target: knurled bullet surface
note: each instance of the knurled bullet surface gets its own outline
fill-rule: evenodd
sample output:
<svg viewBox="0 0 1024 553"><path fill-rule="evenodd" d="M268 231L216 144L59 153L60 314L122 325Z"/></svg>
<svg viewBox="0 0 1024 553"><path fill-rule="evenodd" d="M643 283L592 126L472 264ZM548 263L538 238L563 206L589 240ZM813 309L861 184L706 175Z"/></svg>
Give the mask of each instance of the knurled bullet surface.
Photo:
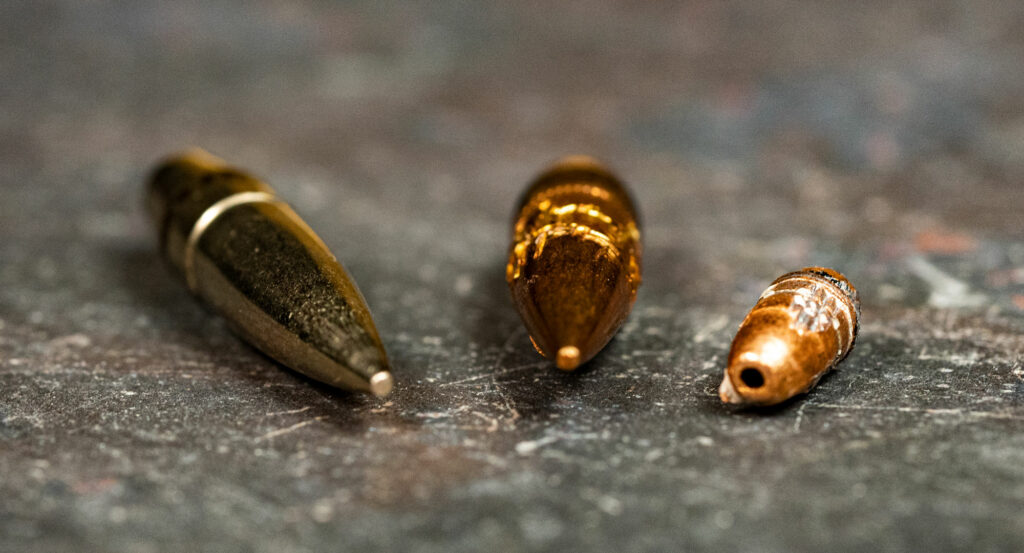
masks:
<svg viewBox="0 0 1024 553"><path fill-rule="evenodd" d="M313 379L342 388L387 395L393 383L385 353L366 303L353 281L315 233L263 183L199 149L163 162L155 171L149 183L147 203L160 237L161 252L182 276L191 291L227 319L238 334L273 359Z"/></svg>
<svg viewBox="0 0 1024 553"><path fill-rule="evenodd" d="M633 202L619 179L597 161L585 156L572 156L561 160L538 177L524 194L516 213L506 275L514 301L536 349L563 370L572 370L593 357L607 344L629 314L641 281L641 248L636 211Z"/></svg>
<svg viewBox="0 0 1024 553"><path fill-rule="evenodd" d="M719 390L722 401L735 404L760 405L773 405L810 390L826 372L835 367L851 350L859 330L860 308L858 292L842 274L831 269L812 267L778 277L761 296L742 324L733 342L723 380Z"/></svg>

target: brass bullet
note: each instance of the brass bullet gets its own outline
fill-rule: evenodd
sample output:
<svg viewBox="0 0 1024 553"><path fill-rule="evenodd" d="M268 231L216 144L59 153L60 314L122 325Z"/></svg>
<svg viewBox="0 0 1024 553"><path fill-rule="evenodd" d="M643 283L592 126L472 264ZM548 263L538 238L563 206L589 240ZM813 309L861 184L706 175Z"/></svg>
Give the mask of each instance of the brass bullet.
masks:
<svg viewBox="0 0 1024 553"><path fill-rule="evenodd" d="M340 388L364 391L381 397L391 391L393 382L386 355L367 306L358 288L318 236L267 185L200 149L170 158L159 165L149 180L147 206L160 238L161 253L181 275L191 291L227 319L238 334L273 359L313 379Z"/></svg>
<svg viewBox="0 0 1024 553"><path fill-rule="evenodd" d="M506 276L516 306L537 351L564 370L573 370L593 357L607 344L629 314L641 281L641 247L635 206L621 181L597 161L585 156L571 156L561 160L540 175L530 186L519 203L515 218Z"/></svg>
<svg viewBox="0 0 1024 553"><path fill-rule="evenodd" d="M810 390L826 372L835 367L851 350L859 330L860 306L858 292L843 275L833 269L810 267L781 276L766 290L743 322L733 342L719 394L723 402L748 405L773 405Z"/></svg>

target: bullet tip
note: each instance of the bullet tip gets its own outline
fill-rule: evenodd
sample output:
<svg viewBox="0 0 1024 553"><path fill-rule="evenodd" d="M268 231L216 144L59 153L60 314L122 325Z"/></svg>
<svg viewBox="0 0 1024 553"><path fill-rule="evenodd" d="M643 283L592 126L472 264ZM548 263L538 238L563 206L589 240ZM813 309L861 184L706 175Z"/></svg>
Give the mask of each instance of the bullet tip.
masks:
<svg viewBox="0 0 1024 553"><path fill-rule="evenodd" d="M556 161L554 166L559 167L573 167L596 168L604 169L603 163L591 156L582 154L574 154L565 156Z"/></svg>
<svg viewBox="0 0 1024 553"><path fill-rule="evenodd" d="M370 380L370 390L372 394L378 397L383 397L387 395L392 391L394 383L393 377L389 371L382 371L373 375Z"/></svg>
<svg viewBox="0 0 1024 553"><path fill-rule="evenodd" d="M556 365L559 369L569 371L573 370L579 366L580 362L580 352L578 348L574 346L563 346L558 351L556 357Z"/></svg>
<svg viewBox="0 0 1024 553"><path fill-rule="evenodd" d="M171 156L170 159L175 160L186 160L190 162L204 167L213 168L227 166L227 162L204 149L194 146L192 146Z"/></svg>
<svg viewBox="0 0 1024 553"><path fill-rule="evenodd" d="M743 400L738 394L731 381L728 370L726 370L721 383L719 390L720 399L725 403L734 404L740 404Z"/></svg>

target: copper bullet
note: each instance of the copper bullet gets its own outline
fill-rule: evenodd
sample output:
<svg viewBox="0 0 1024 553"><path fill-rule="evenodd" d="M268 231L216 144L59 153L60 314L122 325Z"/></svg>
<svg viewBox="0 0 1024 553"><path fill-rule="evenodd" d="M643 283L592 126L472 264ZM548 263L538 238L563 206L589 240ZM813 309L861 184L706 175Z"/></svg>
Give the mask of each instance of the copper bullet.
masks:
<svg viewBox="0 0 1024 553"><path fill-rule="evenodd" d="M537 351L564 370L573 370L593 357L607 344L630 313L641 279L641 246L634 203L620 180L596 160L585 156L571 156L561 160L537 177L523 196L516 212L506 276L516 306Z"/></svg>
<svg viewBox="0 0 1024 553"><path fill-rule="evenodd" d="M318 236L266 184L199 149L164 161L153 174L148 186L147 205L159 234L162 254L182 277L191 291L226 318L237 333L271 358L311 378L341 388L364 391L379 396L389 394L393 384L387 358L370 313L358 288Z"/></svg>
<svg viewBox="0 0 1024 553"><path fill-rule="evenodd" d="M773 405L810 390L822 376L848 355L854 343L859 329L860 309L858 292L843 275L833 269L810 267L781 276L766 290L743 322L733 342L719 394L723 402L747 405Z"/></svg>

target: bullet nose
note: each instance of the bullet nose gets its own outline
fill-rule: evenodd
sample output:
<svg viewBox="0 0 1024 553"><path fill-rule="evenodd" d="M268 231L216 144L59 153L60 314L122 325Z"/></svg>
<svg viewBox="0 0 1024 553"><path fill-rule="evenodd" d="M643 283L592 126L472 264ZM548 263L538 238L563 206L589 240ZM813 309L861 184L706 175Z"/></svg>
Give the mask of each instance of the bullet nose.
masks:
<svg viewBox="0 0 1024 553"><path fill-rule="evenodd" d="M732 379L740 395L753 398L773 389L772 369L759 364L743 363L741 362L738 367L732 370Z"/></svg>
<svg viewBox="0 0 1024 553"><path fill-rule="evenodd" d="M336 387L370 392L381 397L393 388L393 377L386 369L386 356L369 311L354 282L316 234L265 183L199 150L166 160L153 173L147 188L151 214L160 239L161 251L186 282L190 290L231 321L236 332L273 359L309 377Z"/></svg>
<svg viewBox="0 0 1024 553"><path fill-rule="evenodd" d="M389 371L382 371L373 375L370 380L370 390L372 394L378 397L383 397L389 395L393 388L394 380Z"/></svg>
<svg viewBox="0 0 1024 553"><path fill-rule="evenodd" d="M753 389L761 388L765 383L765 379L764 375L760 369L755 367L747 367L740 370L740 379L744 386Z"/></svg>
<svg viewBox="0 0 1024 553"><path fill-rule="evenodd" d="M739 360L726 370L719 391L720 398L726 403L767 403L775 392L776 384L773 377L774 371L769 367L753 362L749 360Z"/></svg>
<svg viewBox="0 0 1024 553"><path fill-rule="evenodd" d="M722 400L731 404L774 405L808 391L849 352L856 336L859 318L859 302L856 291L842 275L830 269L812 267L778 277L761 296L742 324L733 341L728 363L719 391Z"/></svg>
<svg viewBox="0 0 1024 553"><path fill-rule="evenodd" d="M569 371L574 370L580 363L580 350L574 346L564 346L559 349L556 356L556 365L559 369Z"/></svg>

